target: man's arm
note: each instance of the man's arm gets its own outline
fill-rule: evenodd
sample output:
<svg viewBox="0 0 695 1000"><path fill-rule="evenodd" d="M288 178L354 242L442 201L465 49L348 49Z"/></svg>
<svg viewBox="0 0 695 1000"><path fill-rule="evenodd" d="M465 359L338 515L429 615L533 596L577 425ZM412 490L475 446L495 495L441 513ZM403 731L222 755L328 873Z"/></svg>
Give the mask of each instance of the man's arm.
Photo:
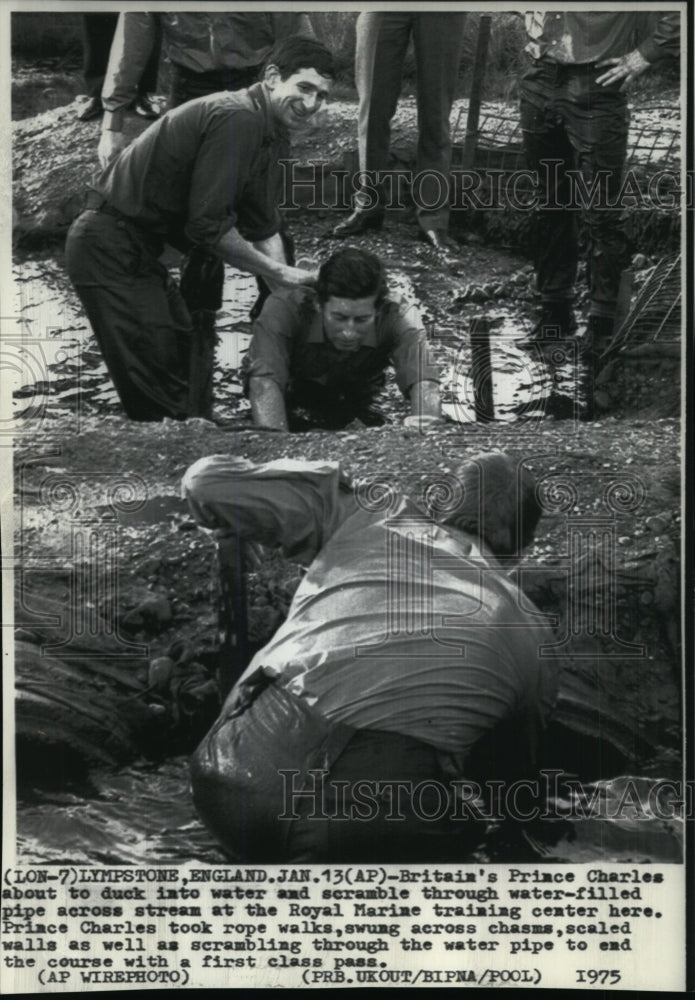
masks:
<svg viewBox="0 0 695 1000"><path fill-rule="evenodd" d="M284 395L278 383L272 378L261 376L249 378L249 401L254 425L264 428L287 431L288 425Z"/></svg>
<svg viewBox="0 0 695 1000"><path fill-rule="evenodd" d="M293 287L314 285L316 280L316 272L293 267L286 264L279 234L254 244L250 243L242 237L236 228L232 228L223 234L216 244L210 248L228 264L243 271L262 277L267 280L271 287L286 286Z"/></svg>
<svg viewBox="0 0 695 1000"><path fill-rule="evenodd" d="M420 429L441 419L441 404L439 388L439 372L428 345L421 316L417 307L392 304L391 311L386 320L393 338L391 357L399 387L409 400L411 409L410 417L406 418L407 426L415 426ZM418 418L428 418L422 421Z"/></svg>
<svg viewBox="0 0 695 1000"><path fill-rule="evenodd" d="M99 161L102 169L125 148L127 142L123 134L123 119L125 111L137 96L137 88L156 41L156 30L155 15L148 13L128 12L120 14L111 49L108 66L102 90L102 103L104 107L104 114L98 152Z"/></svg>
<svg viewBox="0 0 695 1000"><path fill-rule="evenodd" d="M678 12L668 12L658 16L654 30L650 36L639 43L635 49L622 56L605 59L597 64L601 67L608 67L604 73L597 77L596 82L603 86L608 86L622 80L621 90L625 90L633 80L647 70L655 62L669 56L679 56L680 16Z"/></svg>
<svg viewBox="0 0 695 1000"><path fill-rule="evenodd" d="M199 460L187 470L182 483L183 494L195 519L204 527L234 534L240 542L253 541L269 547L280 547L288 558L305 563L310 562L354 508L354 498L350 485L336 463L296 461L284 459L258 465L238 456L216 455Z"/></svg>

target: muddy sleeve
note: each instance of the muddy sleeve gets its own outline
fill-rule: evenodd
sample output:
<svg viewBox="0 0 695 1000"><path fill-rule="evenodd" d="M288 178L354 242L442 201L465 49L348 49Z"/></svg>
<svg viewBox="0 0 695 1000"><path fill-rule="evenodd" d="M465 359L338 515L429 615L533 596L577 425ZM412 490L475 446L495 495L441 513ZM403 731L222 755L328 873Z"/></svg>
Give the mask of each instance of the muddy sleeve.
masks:
<svg viewBox="0 0 695 1000"><path fill-rule="evenodd" d="M253 175L254 163L263 140L263 122L255 112L242 110L231 113L227 110L219 109L211 113L209 119L202 124L203 135L191 178L186 235L194 244L214 246L225 233L237 226L241 202L254 196L250 180ZM275 226L275 217L269 222L264 216L266 205L258 203L259 229ZM253 211L253 205L243 205L244 213L249 217ZM244 231L243 236L248 239L264 238Z"/></svg>
<svg viewBox="0 0 695 1000"><path fill-rule="evenodd" d="M108 65L102 91L102 102L107 115L126 109L136 97L139 83L155 44L156 38L156 30L155 15L143 12L129 12L120 14L112 43Z"/></svg>
<svg viewBox="0 0 695 1000"><path fill-rule="evenodd" d="M254 541L272 548L280 548L287 557L302 563L309 563L345 519L345 504L340 503L340 495L353 489L337 463L306 462L291 460L279 460L258 465L237 456L216 455L199 460L185 474L182 486L184 496L195 519L206 528L234 532L241 540Z"/></svg>
<svg viewBox="0 0 695 1000"><path fill-rule="evenodd" d="M669 56L678 57L680 49L680 14L677 10L656 15L656 21L652 35L637 45L641 53L649 62L654 62Z"/></svg>
<svg viewBox="0 0 695 1000"><path fill-rule="evenodd" d="M251 377L264 377L273 379L284 393L290 376L290 369L292 342L297 330L299 319L297 304L281 293L272 295L266 301L260 315L253 324L251 342L242 366L242 378L245 392L248 392L248 382Z"/></svg>
<svg viewBox="0 0 695 1000"><path fill-rule="evenodd" d="M424 326L419 310L415 306L393 305L387 318L388 333L391 344L390 358L394 367L397 383L402 393L407 395L414 384L423 381L441 382L439 367L435 364L432 352L427 342Z"/></svg>

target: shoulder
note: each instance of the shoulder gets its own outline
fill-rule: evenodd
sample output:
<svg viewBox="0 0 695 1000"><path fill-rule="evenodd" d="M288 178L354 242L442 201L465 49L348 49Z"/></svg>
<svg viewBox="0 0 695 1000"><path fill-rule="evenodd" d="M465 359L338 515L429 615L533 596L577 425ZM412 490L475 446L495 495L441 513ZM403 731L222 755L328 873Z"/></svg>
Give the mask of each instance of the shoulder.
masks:
<svg viewBox="0 0 695 1000"><path fill-rule="evenodd" d="M224 92L207 95L189 103L185 107L197 104L208 114L212 117L233 120L235 129L241 127L256 129L261 133L265 130L266 116L263 110L252 98L247 89L234 92Z"/></svg>
<svg viewBox="0 0 695 1000"><path fill-rule="evenodd" d="M277 289L266 299L259 317L260 326L265 326L270 320L275 329L282 328L282 332L290 334L298 327L300 319L311 314L315 311L315 294L307 289Z"/></svg>
<svg viewBox="0 0 695 1000"><path fill-rule="evenodd" d="M423 330L423 324L421 315L417 306L407 301L398 294L389 294L380 309L380 327L383 334L399 337L410 330L419 331Z"/></svg>

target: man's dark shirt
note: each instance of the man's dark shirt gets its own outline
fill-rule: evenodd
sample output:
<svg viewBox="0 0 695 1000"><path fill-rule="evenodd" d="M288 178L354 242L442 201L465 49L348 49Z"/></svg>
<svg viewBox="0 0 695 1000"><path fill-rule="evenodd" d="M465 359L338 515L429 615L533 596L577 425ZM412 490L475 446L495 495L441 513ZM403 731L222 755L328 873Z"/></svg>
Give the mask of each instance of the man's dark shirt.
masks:
<svg viewBox="0 0 695 1000"><path fill-rule="evenodd" d="M592 64L608 58L625 55L636 47L649 62L655 62L667 56L678 56L680 16L678 11L659 12L652 27L646 19L650 16L642 12L590 11L566 13L551 11L536 11L525 14L526 29L529 40L525 50L534 58L544 58L553 62L575 65Z"/></svg>
<svg viewBox="0 0 695 1000"><path fill-rule="evenodd" d="M167 113L147 129L102 172L93 186L109 203L151 233L182 249L191 245L214 246L224 234L235 226L250 243L266 239L280 231L279 205L283 177L278 161L288 155L288 133L272 119L264 84L256 84L247 90L219 93L194 100Z"/></svg>
<svg viewBox="0 0 695 1000"><path fill-rule="evenodd" d="M373 332L365 337L359 350L353 353L340 352L326 339L315 293L307 290L280 290L269 297L253 327L252 340L244 362L243 373L246 388L251 377L266 377L275 381L284 393L291 382L313 382L335 392L344 392L353 386L362 387L376 379L390 363L394 366L397 384L405 396L416 382L426 380L440 382L440 376L427 343L422 321L418 311L414 306L406 306L394 299L387 299L379 309Z"/></svg>

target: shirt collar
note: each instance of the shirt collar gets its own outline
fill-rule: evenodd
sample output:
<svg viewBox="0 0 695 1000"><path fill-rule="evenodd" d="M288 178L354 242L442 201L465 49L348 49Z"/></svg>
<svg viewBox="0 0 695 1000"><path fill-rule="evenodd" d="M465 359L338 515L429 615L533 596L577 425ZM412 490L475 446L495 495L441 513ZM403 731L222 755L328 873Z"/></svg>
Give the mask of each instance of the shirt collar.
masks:
<svg viewBox="0 0 695 1000"><path fill-rule="evenodd" d="M264 113L266 133L270 139L274 138L278 136L283 139L288 139L290 133L281 122L278 122L272 112L269 93L265 83L261 81L248 88L248 94L254 105Z"/></svg>

